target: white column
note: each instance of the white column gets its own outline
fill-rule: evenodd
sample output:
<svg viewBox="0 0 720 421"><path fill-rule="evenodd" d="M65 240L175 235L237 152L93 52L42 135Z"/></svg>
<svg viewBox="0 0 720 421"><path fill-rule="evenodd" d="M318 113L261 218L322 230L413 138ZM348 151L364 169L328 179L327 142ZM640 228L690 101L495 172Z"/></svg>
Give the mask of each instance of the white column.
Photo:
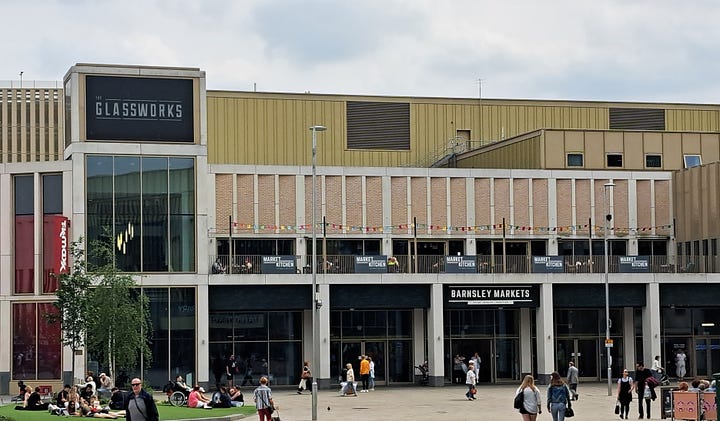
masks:
<svg viewBox="0 0 720 421"><path fill-rule="evenodd" d="M520 312L520 369L521 377L527 374L532 374L532 352L533 348L531 332L531 308L521 308Z"/></svg>
<svg viewBox="0 0 720 421"><path fill-rule="evenodd" d="M198 299L196 305L197 333L197 358L196 356L198 370L196 377L198 383L210 385L209 348L209 303L207 299ZM197 297L208 297L209 288L207 284L199 284L197 287Z"/></svg>
<svg viewBox="0 0 720 421"><path fill-rule="evenodd" d="M413 311L413 329L412 333L413 337L412 352L413 358L412 356L413 367L423 363L425 359L425 344L427 339L425 335L425 326L424 309L420 308L415 308ZM417 375L416 369L414 371L415 375Z"/></svg>
<svg viewBox="0 0 720 421"><path fill-rule="evenodd" d="M547 384L551 373L555 371L554 350L555 339L554 335L553 312L553 297L552 284L546 280L540 287L540 305L537 309L536 315L537 331L537 365L537 374L540 384Z"/></svg>
<svg viewBox="0 0 720 421"><path fill-rule="evenodd" d="M620 350L617 346L611 349L611 355L613 359L612 369L622 369L626 368L631 372L635 370L635 362L636 357L634 323L634 309L631 307L625 307L623 310L623 324L622 328L623 344L623 361L625 361L625 367L619 367ZM614 319L612 323L616 323Z"/></svg>
<svg viewBox="0 0 720 421"><path fill-rule="evenodd" d="M643 345L644 353L643 358L646 367L650 367L655 355L660 355L662 358L662 349L660 336L661 332L660 317L661 310L660 305L660 301L659 284L655 282L649 282L646 287L646 305L643 309L643 332L646 333L643 337Z"/></svg>
<svg viewBox="0 0 720 421"><path fill-rule="evenodd" d="M430 377L430 385L435 386L442 386L444 382L444 363L443 308L444 304L443 299L443 284L432 284L431 288L430 297L431 302L427 317L428 351L428 362Z"/></svg>
<svg viewBox="0 0 720 421"><path fill-rule="evenodd" d="M330 289L328 284L324 283L318 284L320 300L322 300L322 306L318 312L319 318L319 330L320 354L318 360L321 367L316 367L314 372L319 376L317 381L320 389L325 389L329 388L330 382L330 296Z"/></svg>

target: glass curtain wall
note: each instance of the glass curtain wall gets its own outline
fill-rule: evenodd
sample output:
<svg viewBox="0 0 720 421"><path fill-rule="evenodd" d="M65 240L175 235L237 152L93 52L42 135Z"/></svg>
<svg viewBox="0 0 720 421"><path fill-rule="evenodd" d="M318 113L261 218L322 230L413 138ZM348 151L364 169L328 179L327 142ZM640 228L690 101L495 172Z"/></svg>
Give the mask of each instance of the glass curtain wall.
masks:
<svg viewBox="0 0 720 421"><path fill-rule="evenodd" d="M299 311L287 312L210 312L210 367L221 366L217 361L227 361L230 355L234 355L237 363L237 369L233 376L234 384L241 386L256 386L261 376L266 376L274 385L289 385L298 383L303 361L302 326L303 313ZM221 375L220 382L226 382L225 378Z"/></svg>
<svg viewBox="0 0 720 421"><path fill-rule="evenodd" d="M51 303L14 303L12 307L12 318L13 340L12 348L13 362L12 380L56 380L61 378L61 361L60 328L59 323L49 324L44 316L57 311Z"/></svg>
<svg viewBox="0 0 720 421"><path fill-rule="evenodd" d="M110 241L114 245L117 268L125 272L195 272L195 181L194 158L114 156L87 156L87 229L88 249L94 240Z"/></svg>

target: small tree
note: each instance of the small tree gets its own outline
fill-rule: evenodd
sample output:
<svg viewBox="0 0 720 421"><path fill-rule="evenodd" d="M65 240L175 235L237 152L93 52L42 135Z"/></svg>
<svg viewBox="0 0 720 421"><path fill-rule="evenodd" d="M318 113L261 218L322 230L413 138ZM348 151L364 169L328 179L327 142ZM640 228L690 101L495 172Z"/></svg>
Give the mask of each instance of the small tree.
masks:
<svg viewBox="0 0 720 421"><path fill-rule="evenodd" d="M85 264L84 251L82 245L82 239L71 243L70 248L72 259L71 272L58 274L58 288L56 292L57 300L52 304L58 309L58 313L48 314L46 316L49 323L61 323L61 341L62 345L70 347L73 353L72 362L72 373L75 374L75 354L85 346L85 338L86 326L91 306L90 300L91 296L92 277L85 272Z"/></svg>
<svg viewBox="0 0 720 421"><path fill-rule="evenodd" d="M116 378L115 373L122 369L131 369L137 365L138 358L141 354L147 364L151 361L149 339L152 332L150 320L149 299L140 292L132 276L119 272L115 264L113 243L97 241L93 243L91 261L95 263L91 268L96 281L90 300L90 310L93 316L88 319L87 328L88 337L87 341L88 347L99 360L106 363L111 377Z"/></svg>

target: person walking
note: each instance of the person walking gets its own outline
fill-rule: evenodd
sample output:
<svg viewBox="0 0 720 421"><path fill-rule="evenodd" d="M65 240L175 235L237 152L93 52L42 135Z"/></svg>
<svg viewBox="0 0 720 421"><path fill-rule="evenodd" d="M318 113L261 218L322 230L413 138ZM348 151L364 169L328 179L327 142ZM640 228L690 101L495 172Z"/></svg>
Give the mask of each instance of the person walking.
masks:
<svg viewBox="0 0 720 421"><path fill-rule="evenodd" d="M680 349L677 353L675 357L676 365L676 374L679 381L683 381L686 374L686 360L687 358L684 349Z"/></svg>
<svg viewBox="0 0 720 421"><path fill-rule="evenodd" d="M648 378L652 377L651 371L644 367L644 362L638 362L636 365L635 381L634 383L636 391L638 395L638 407L639 419L643 419L644 415L643 407L645 403L647 419L651 419L651 395L652 391L646 382Z"/></svg>
<svg viewBox="0 0 720 421"><path fill-rule="evenodd" d="M475 394L476 382L477 379L475 374L473 361L468 364L468 369L466 373L466 385L468 386L468 390L465 395L468 400L475 400L476 398Z"/></svg>
<svg viewBox="0 0 720 421"><path fill-rule="evenodd" d="M131 382L132 392L127 395L124 400L124 407L126 410L126 421L159 421L159 415L157 407L153 398L149 393L142 388L142 381L138 378L133 378Z"/></svg>
<svg viewBox="0 0 720 421"><path fill-rule="evenodd" d="M616 398L620 406L620 419L628 419L629 407L632 400L632 393L634 389L634 385L633 378L629 376L628 370L624 368L622 377L618 379L617 386Z"/></svg>
<svg viewBox="0 0 720 421"><path fill-rule="evenodd" d="M302 370L301 375L301 379L298 388L297 393L302 395L302 391L306 389L309 390L311 389L307 387L308 382L310 382L312 374L309 367L310 364L309 361L304 361Z"/></svg>
<svg viewBox="0 0 720 421"><path fill-rule="evenodd" d="M571 400L577 400L579 396L577 392L577 388L579 381L579 372L573 361L570 360L567 375L567 383L572 393Z"/></svg>
<svg viewBox="0 0 720 421"><path fill-rule="evenodd" d="M564 421L566 409L570 400L570 391L566 384L563 381L558 372L552 372L551 377L550 384L547 391L547 409L551 414L553 421Z"/></svg>
<svg viewBox="0 0 720 421"><path fill-rule="evenodd" d="M519 388L517 389L516 394L523 393L523 405L519 410L522 416L523 421L534 421L537 419L537 415L542 413L541 408L541 398L539 390L534 384L534 378L530 375L526 375L523 380Z"/></svg>
<svg viewBox="0 0 720 421"><path fill-rule="evenodd" d="M274 403L271 390L268 386L268 378L264 376L260 378L260 385L253 391L253 396L260 421L271 421L271 408L274 408Z"/></svg>
<svg viewBox="0 0 720 421"><path fill-rule="evenodd" d="M375 364L371 357L369 355L367 358L369 362L370 366L370 376L369 380L370 390L373 391L375 390Z"/></svg>

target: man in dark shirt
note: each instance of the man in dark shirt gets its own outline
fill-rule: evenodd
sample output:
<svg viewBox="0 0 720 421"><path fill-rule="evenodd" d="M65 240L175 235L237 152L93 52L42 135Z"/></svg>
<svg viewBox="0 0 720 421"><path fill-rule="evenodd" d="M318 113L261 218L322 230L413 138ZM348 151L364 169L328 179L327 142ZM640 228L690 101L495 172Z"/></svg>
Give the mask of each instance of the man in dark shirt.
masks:
<svg viewBox="0 0 720 421"><path fill-rule="evenodd" d="M643 408L643 401L645 403L648 420L651 416L651 399L644 399L645 388L647 387L646 380L652 376L651 371L645 367L643 362L639 362L636 364L635 385L638 395L638 403L639 419L643 419L644 415Z"/></svg>
<svg viewBox="0 0 720 421"><path fill-rule="evenodd" d="M27 401L27 405L25 409L28 410L43 410L48 411L48 403L43 403L40 394L40 388L36 387L33 393L32 392Z"/></svg>

